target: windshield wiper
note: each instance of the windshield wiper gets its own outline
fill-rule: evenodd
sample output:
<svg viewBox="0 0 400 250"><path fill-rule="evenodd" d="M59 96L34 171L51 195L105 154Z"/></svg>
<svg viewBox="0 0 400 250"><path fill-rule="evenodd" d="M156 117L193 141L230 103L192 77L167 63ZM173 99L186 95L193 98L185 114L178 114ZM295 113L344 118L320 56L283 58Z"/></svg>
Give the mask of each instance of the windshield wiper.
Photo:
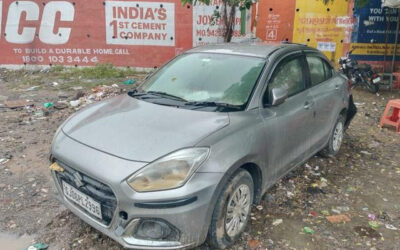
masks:
<svg viewBox="0 0 400 250"><path fill-rule="evenodd" d="M146 93L148 94L155 95L168 98L171 99L172 99L180 101L186 102L188 101L184 99L184 98L170 94L165 92L157 91L148 91L143 93L147 94Z"/></svg>
<svg viewBox="0 0 400 250"><path fill-rule="evenodd" d="M183 98L181 98L181 97L166 93L167 92L155 91L139 92L138 90L135 90L128 92L128 94L133 97L141 97L149 95L151 97L165 97L169 99L177 100L179 101L186 102L188 101Z"/></svg>
<svg viewBox="0 0 400 250"><path fill-rule="evenodd" d="M140 92L136 89L134 89L126 93L128 94L128 95L132 97L135 96L140 96L146 94L145 92Z"/></svg>
<svg viewBox="0 0 400 250"><path fill-rule="evenodd" d="M227 103L216 102L212 101L193 101L189 102L185 102L184 105L191 106L198 106L215 107L220 107L233 109L237 110L241 110L242 109L242 105L235 105Z"/></svg>

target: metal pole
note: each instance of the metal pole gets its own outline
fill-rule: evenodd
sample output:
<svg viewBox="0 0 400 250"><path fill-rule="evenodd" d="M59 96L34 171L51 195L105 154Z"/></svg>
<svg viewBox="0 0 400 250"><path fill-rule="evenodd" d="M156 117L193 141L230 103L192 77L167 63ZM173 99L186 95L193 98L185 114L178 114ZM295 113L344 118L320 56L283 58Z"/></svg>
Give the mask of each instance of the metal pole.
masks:
<svg viewBox="0 0 400 250"><path fill-rule="evenodd" d="M400 23L400 12L398 8L397 11L398 13L397 24L395 36L395 41L392 60L391 72L392 74L390 80L390 87L392 91L393 79L393 74L395 66L396 55L397 51L397 46L399 33Z"/></svg>
<svg viewBox="0 0 400 250"><path fill-rule="evenodd" d="M384 58L383 73L386 73L387 65L387 57L388 43L390 27L390 21L391 13L389 8L384 9L388 11L386 11L387 17L386 15L387 19L386 19L387 21L385 37L385 51Z"/></svg>

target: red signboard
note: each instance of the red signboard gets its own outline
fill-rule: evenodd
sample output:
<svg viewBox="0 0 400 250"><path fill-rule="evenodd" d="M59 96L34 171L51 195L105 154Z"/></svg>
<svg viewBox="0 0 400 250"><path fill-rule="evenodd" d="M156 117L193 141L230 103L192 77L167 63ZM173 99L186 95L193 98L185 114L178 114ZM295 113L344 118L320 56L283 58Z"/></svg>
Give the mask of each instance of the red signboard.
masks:
<svg viewBox="0 0 400 250"><path fill-rule="evenodd" d="M145 67L145 68L159 66L179 53L192 47L192 24L193 16L192 6L182 6L180 0L134 1L100 1L96 0L74 1L39 1L35 0L21 1L0 0L0 49L0 64L13 65L29 64L44 65L76 65L80 66L93 65L99 62L104 63L108 62L118 66Z"/></svg>
<svg viewBox="0 0 400 250"><path fill-rule="evenodd" d="M271 42L292 41L293 35L294 20L296 1L259 1L258 4L257 27L256 33L259 38L265 41Z"/></svg>

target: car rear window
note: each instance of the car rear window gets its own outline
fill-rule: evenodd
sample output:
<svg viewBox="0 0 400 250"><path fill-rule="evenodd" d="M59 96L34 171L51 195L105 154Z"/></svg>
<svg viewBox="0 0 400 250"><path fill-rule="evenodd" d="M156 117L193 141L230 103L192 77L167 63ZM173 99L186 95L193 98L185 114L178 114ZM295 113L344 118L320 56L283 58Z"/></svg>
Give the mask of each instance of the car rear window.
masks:
<svg viewBox="0 0 400 250"><path fill-rule="evenodd" d="M333 74L333 69L331 65L330 65L325 61L323 61L325 73L325 79L327 80L331 78Z"/></svg>
<svg viewBox="0 0 400 250"><path fill-rule="evenodd" d="M325 72L325 68L324 63L319 57L309 56L307 56L307 61L309 68L311 81L311 85L314 86L326 80Z"/></svg>

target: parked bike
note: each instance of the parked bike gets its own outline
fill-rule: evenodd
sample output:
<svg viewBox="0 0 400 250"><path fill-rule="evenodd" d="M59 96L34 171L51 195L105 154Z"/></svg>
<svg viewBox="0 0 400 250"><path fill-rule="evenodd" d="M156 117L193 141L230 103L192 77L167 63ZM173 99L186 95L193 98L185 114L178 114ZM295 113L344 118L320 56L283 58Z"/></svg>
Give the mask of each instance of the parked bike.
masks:
<svg viewBox="0 0 400 250"><path fill-rule="evenodd" d="M372 69L370 65L364 64L360 64L355 60L351 59L350 56L354 50L354 48L347 53L345 57L341 57L339 60L340 67L340 71L347 76L351 83L351 87L354 88L358 86L362 86L372 93L377 93L379 89L379 82L381 82L381 78Z"/></svg>

